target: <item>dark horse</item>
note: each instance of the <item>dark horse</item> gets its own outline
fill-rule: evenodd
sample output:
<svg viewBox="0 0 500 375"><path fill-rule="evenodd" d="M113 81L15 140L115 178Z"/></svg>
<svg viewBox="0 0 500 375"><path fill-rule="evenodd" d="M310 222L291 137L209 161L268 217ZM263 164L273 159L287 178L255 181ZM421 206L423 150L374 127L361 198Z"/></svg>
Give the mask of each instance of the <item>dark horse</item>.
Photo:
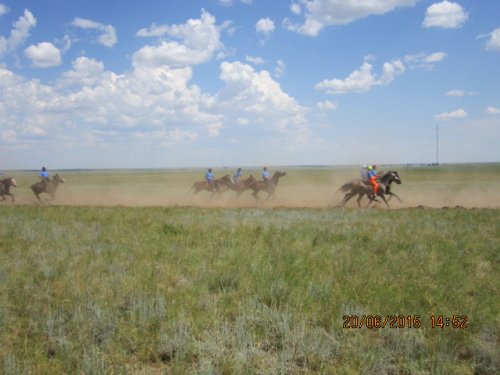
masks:
<svg viewBox="0 0 500 375"><path fill-rule="evenodd" d="M1 201L4 201L6 195L11 197L12 203L16 202L15 201L14 196L10 191L10 187L12 186L16 187L17 185L15 179L10 177L6 177L6 178L0 180L0 193Z"/></svg>
<svg viewBox="0 0 500 375"><path fill-rule="evenodd" d="M193 195L203 190L207 191L212 192L210 199L211 199L217 194L218 196L224 191L230 188L233 184L228 173L224 176L213 180L213 188L206 180L202 181L196 182L192 185L191 190L194 190Z"/></svg>
<svg viewBox="0 0 500 375"><path fill-rule="evenodd" d="M275 198L275 192L279 182L280 178L286 175L286 172L276 171L271 178L267 181L260 181L256 180L253 176L248 177L246 180L242 181L244 183L243 190L251 189L253 192L252 194L255 199L259 199L258 194L260 190L264 191L268 193L266 200L271 198ZM238 195L242 194L240 192Z"/></svg>
<svg viewBox="0 0 500 375"><path fill-rule="evenodd" d="M337 206L344 206L350 199L356 195L358 195L357 203L361 208L360 201L364 195L367 195L370 200L367 206L368 206L379 197L383 200L387 207L389 207L388 202L394 195L401 203L401 199L396 194L391 191L391 184L394 182L398 184L402 183L399 175L397 171L390 171L383 174L380 179L378 191L376 197L372 195L373 187L369 183L359 179L353 180L341 186L339 190L346 193L342 201ZM385 194L389 196L388 200L385 198Z"/></svg>
<svg viewBox="0 0 500 375"><path fill-rule="evenodd" d="M65 182L65 179L57 174L52 178L45 181L40 181L32 185L31 184L31 188L40 203L44 203L43 202L39 194L44 193L50 194L51 200L55 200L55 193L59 184Z"/></svg>

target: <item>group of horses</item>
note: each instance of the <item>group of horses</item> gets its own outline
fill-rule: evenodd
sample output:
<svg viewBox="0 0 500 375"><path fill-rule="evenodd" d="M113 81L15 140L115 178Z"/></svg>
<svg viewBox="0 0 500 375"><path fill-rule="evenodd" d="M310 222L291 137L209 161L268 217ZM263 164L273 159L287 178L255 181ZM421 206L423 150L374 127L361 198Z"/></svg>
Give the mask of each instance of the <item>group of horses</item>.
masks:
<svg viewBox="0 0 500 375"><path fill-rule="evenodd" d="M31 189L37 198L39 203L43 203L43 202L39 194L46 193L50 195L50 200L55 200L55 193L60 183L64 183L65 179L58 174L51 178L48 178L44 181L40 181L30 186ZM0 180L0 197L1 197L0 201L4 201L7 195L11 197L11 202L14 203L16 199L10 190L11 187L17 187L17 183L15 179L11 177L6 177Z"/></svg>
<svg viewBox="0 0 500 375"><path fill-rule="evenodd" d="M275 192L279 182L280 178L286 175L286 172L280 171L276 171L268 181L258 180L252 175L237 182L233 181L228 173L222 177L215 179L210 184L207 180L195 182L192 186L193 195L198 193L201 191L208 191L212 193L210 199L216 196L220 196L225 191L236 191L236 197L239 197L245 190L252 190L252 195L256 200L260 199L258 195L261 190L268 194L266 199L275 198Z"/></svg>
<svg viewBox="0 0 500 375"><path fill-rule="evenodd" d="M203 191L208 191L212 193L210 199L216 196L220 196L223 192L231 190L236 192L238 198L245 190L252 190L253 197L257 200L259 199L258 193L261 191L267 192L267 199L275 198L275 194L280 178L286 175L286 172L276 171L268 181L259 181L252 175L236 183L231 179L229 174L214 180L211 185L208 181L195 182L192 186L193 195ZM334 206L342 207L353 197L358 196L357 201L358 206L361 207L361 200L365 195L369 199L368 206L374 202L379 202L378 198L382 199L386 206L389 207L388 202L394 197L401 202L401 200L391 189L392 183L401 184L401 179L397 171L391 171L381 174L377 193L373 195L373 186L361 178L352 180L342 185L338 190L345 193L343 200Z"/></svg>
<svg viewBox="0 0 500 375"><path fill-rule="evenodd" d="M256 200L260 199L258 195L260 191L267 193L267 199L271 199L276 197L275 193L281 177L285 176L286 172L280 171L276 171L268 181L258 180L252 175L235 183L231 178L229 174L214 180L210 183L206 181L195 182L192 186L193 195L203 191L211 192L210 200L215 196L219 196L226 191L234 191L238 197L247 190L252 190L252 195ZM401 179L397 171L390 171L381 175L377 194L373 194L373 187L367 182L362 179L354 179L342 185L338 190L345 194L342 200L336 206L341 207L345 205L348 201L357 195L357 204L361 208L361 199L366 195L369 201L367 206L374 202L379 202L378 198L382 199L386 206L389 207L388 202L394 197L401 202L401 200L391 189L392 183L401 184ZM31 189L40 203L43 203L40 194L45 193L49 194L52 201L55 197L55 193L59 184L66 181L58 173L53 177L36 183L31 185ZM0 179L0 201L4 201L10 195L12 203L16 202L14 197L9 188L17 186L16 180L11 177Z"/></svg>

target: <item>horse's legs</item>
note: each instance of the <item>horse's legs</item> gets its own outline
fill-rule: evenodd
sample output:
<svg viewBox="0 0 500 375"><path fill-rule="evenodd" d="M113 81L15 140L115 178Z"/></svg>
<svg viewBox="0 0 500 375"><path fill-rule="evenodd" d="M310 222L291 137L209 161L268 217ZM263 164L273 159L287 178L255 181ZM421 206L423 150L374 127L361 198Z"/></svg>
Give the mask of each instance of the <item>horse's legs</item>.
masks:
<svg viewBox="0 0 500 375"><path fill-rule="evenodd" d="M358 194L358 197L357 201L358 207L362 207L361 206L360 202L362 198L362 197L366 194L362 192Z"/></svg>
<svg viewBox="0 0 500 375"><path fill-rule="evenodd" d="M390 208L388 202L383 194L382 196L381 194L381 197L383 200L387 207L388 208Z"/></svg>
<svg viewBox="0 0 500 375"><path fill-rule="evenodd" d="M397 194L391 192L390 194L389 192L389 197L388 201L390 201L390 200L393 196L397 198L400 203L402 203L402 201Z"/></svg>
<svg viewBox="0 0 500 375"><path fill-rule="evenodd" d="M347 193L344 197L342 201L340 202L338 206L341 207L345 205L355 194L356 196L356 193L355 193L349 192L351 193Z"/></svg>

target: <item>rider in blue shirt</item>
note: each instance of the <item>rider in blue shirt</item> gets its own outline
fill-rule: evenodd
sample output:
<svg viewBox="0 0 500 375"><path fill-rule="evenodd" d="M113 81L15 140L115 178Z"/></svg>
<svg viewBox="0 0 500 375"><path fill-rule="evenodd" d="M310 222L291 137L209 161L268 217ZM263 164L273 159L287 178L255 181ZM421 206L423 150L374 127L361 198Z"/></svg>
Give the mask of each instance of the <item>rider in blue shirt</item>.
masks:
<svg viewBox="0 0 500 375"><path fill-rule="evenodd" d="M270 179L269 178L269 172L267 168L268 167L263 167L262 178L264 180L266 188L269 186Z"/></svg>
<svg viewBox="0 0 500 375"><path fill-rule="evenodd" d="M211 168L209 168L205 174L205 179L207 183L211 186L213 192L214 191L215 193L214 176Z"/></svg>
<svg viewBox="0 0 500 375"><path fill-rule="evenodd" d="M40 178L45 189L47 187L49 179L49 175L48 171L47 171L45 166L43 166L41 171L39 175Z"/></svg>
<svg viewBox="0 0 500 375"><path fill-rule="evenodd" d="M242 176L242 168L238 168L236 172L234 173L233 177L233 181L234 185L238 185Z"/></svg>

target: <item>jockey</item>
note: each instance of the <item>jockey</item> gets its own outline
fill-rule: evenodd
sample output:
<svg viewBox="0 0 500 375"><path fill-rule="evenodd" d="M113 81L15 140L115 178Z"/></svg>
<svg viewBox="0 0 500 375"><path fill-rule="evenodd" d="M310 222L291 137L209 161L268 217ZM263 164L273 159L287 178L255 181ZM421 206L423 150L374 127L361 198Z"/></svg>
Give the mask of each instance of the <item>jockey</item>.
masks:
<svg viewBox="0 0 500 375"><path fill-rule="evenodd" d="M378 175L377 174L377 166L375 165L370 165L367 167L368 171L368 179L369 183L373 186L373 195L375 196L377 195L379 186L377 182Z"/></svg>
<svg viewBox="0 0 500 375"><path fill-rule="evenodd" d="M45 188L47 188L48 183L49 179L49 175L48 171L47 171L45 166L43 166L41 171L39 175L39 177L41 180L44 187Z"/></svg>
<svg viewBox="0 0 500 375"><path fill-rule="evenodd" d="M242 176L242 168L238 168L236 172L234 173L233 178L233 183L234 185L238 185Z"/></svg>
<svg viewBox="0 0 500 375"><path fill-rule="evenodd" d="M262 178L265 183L266 187L266 189L269 185L269 172L267 168L268 167L263 167Z"/></svg>
<svg viewBox="0 0 500 375"><path fill-rule="evenodd" d="M212 190L213 191L215 192L214 177L213 173L211 168L209 168L205 174L205 179L209 186L211 186Z"/></svg>
<svg viewBox="0 0 500 375"><path fill-rule="evenodd" d="M360 176L363 182L369 183L368 182L368 165L363 165L360 172Z"/></svg>

